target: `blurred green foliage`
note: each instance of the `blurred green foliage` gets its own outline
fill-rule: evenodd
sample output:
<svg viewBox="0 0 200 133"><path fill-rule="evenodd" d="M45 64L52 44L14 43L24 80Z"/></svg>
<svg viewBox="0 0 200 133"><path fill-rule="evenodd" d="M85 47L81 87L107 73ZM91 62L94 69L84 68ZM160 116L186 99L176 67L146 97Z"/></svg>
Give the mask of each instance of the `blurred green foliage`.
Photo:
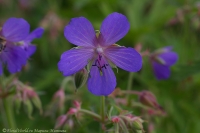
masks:
<svg viewBox="0 0 200 133"><path fill-rule="evenodd" d="M151 52L159 48L170 45L174 47L174 51L178 53L179 57L178 63L172 67L171 75L170 79L163 81L157 81L154 76L147 57L143 57L143 67L141 71L134 74L133 90L151 90L156 96L159 103L163 106L167 113L166 117L153 117L154 129L153 133L198 133L200 130L200 89L200 53L200 2L197 0L108 0L30 0L32 1L24 0L0 0L0 22L1 26L9 17L20 17L26 19L30 24L32 30L40 26L45 27L45 32L42 38L33 41L37 48L36 53L32 56L24 70L20 75L20 80L27 82L36 89L40 97L45 110L53 95L58 89L64 77L57 69L57 64L61 55L64 51L68 50L74 46L65 39L63 32L64 28L71 18L81 16L88 18L96 29L99 29L102 21L109 14L113 12L119 12L127 16L131 26L130 30L126 36L117 43L122 46L133 47L140 42L143 46L142 50L149 49ZM17 128L44 129L53 129L56 120L48 117L40 116L38 111L34 110L33 115L34 119L30 120L22 108L19 113L15 113ZM66 97L70 97L70 95L74 95L76 99L80 99L84 108L90 109L98 112L100 98L95 96L88 92L86 87L80 88L76 94L73 87L67 85L66 90ZM100 128L98 122L94 122L90 119L86 119L84 123L80 123L74 132L85 132L83 133L94 132ZM118 84L116 85L122 89L126 89L128 80L128 72L120 70L116 73ZM136 107L126 107L126 109L133 111L136 115L140 115L140 110ZM66 102L64 114L71 105L71 100ZM0 129L4 128L2 119L0 119Z"/></svg>

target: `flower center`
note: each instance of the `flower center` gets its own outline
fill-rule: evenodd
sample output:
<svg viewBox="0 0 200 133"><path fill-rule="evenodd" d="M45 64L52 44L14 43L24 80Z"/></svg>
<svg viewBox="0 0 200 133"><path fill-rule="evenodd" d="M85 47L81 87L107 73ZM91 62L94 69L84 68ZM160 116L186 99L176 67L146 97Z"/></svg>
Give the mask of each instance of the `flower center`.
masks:
<svg viewBox="0 0 200 133"><path fill-rule="evenodd" d="M95 66L98 67L101 77L103 74L103 70L101 69L107 69L108 64L106 63L105 62L103 58L102 60L102 55L99 54L97 59L95 61L93 65L91 66Z"/></svg>
<svg viewBox="0 0 200 133"><path fill-rule="evenodd" d="M99 54L103 53L103 49L101 47L97 47L96 51L99 53L97 54Z"/></svg>

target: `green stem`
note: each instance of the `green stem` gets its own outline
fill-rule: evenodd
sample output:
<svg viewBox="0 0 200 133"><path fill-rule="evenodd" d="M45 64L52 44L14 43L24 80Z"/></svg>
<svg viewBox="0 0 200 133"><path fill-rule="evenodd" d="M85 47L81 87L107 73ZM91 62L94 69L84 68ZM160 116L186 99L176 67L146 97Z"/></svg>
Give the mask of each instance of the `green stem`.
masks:
<svg viewBox="0 0 200 133"><path fill-rule="evenodd" d="M7 126L9 128L15 129L16 127L14 116L13 111L13 104L10 102L11 100L9 95L5 95L7 96L1 98L2 102L2 110L3 108L2 112L3 114L1 115L3 115L5 119L4 123L5 121L5 126ZM4 94L10 94L6 92L7 88L6 87L6 77L4 77L3 73L0 77L0 88L4 96Z"/></svg>
<svg viewBox="0 0 200 133"><path fill-rule="evenodd" d="M101 115L102 123L106 122L105 121L105 96L102 96L101 99Z"/></svg>
<svg viewBox="0 0 200 133"><path fill-rule="evenodd" d="M61 84L61 89L65 89L66 86L69 81L72 81L72 77L67 77L65 78L64 78Z"/></svg>
<svg viewBox="0 0 200 133"><path fill-rule="evenodd" d="M129 76L128 80L129 78L128 83L127 90L131 90L132 86L133 76L134 73L131 72L130 71Z"/></svg>
<svg viewBox="0 0 200 133"><path fill-rule="evenodd" d="M15 129L16 127L16 125L13 112L13 108L11 107L13 107L11 102L9 101L11 100L10 97L7 97L1 100L3 101L5 115L7 119L7 124L9 128Z"/></svg>
<svg viewBox="0 0 200 133"><path fill-rule="evenodd" d="M101 116L95 113L88 110L82 109L80 109L79 112L81 112L91 116L99 120L101 120Z"/></svg>
<svg viewBox="0 0 200 133"><path fill-rule="evenodd" d="M133 79L133 74L135 73L130 72L129 75L127 89L127 91L130 91L132 87ZM131 95L127 95L128 105L129 105L131 101L130 96Z"/></svg>

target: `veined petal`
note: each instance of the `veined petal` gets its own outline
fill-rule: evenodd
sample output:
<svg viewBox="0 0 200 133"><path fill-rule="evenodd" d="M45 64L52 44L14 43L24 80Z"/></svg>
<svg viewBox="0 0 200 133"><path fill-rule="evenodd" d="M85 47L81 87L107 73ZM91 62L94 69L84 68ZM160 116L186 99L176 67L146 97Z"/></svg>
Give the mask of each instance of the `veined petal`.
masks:
<svg viewBox="0 0 200 133"><path fill-rule="evenodd" d="M174 52L165 52L167 53L163 53L157 56L160 56L158 57L164 60L165 64L165 65L170 66L176 63L178 59L178 55Z"/></svg>
<svg viewBox="0 0 200 133"><path fill-rule="evenodd" d="M26 51L28 57L29 57L33 54L34 54L36 50L36 46L34 45L30 45L32 44L28 45L24 50Z"/></svg>
<svg viewBox="0 0 200 133"><path fill-rule="evenodd" d="M127 71L134 72L139 71L141 69L142 65L142 58L140 54L135 50L133 48L129 48L116 46L111 46L105 50L105 56L110 60L116 65L121 68Z"/></svg>
<svg viewBox="0 0 200 133"><path fill-rule="evenodd" d="M61 58L59 62L58 63L58 67L59 71L61 71L62 72L64 76L68 76L73 74L77 72L83 68L87 65L89 60L92 58L93 54L93 50L92 49L78 48L74 48L76 49L72 49L65 52L61 55Z"/></svg>
<svg viewBox="0 0 200 133"><path fill-rule="evenodd" d="M0 58L5 65L6 63L7 69L8 69L10 73L15 73L20 71L23 65L24 66L26 64L27 56L25 51L20 47L13 44L8 44L7 42L5 50L1 53Z"/></svg>
<svg viewBox="0 0 200 133"><path fill-rule="evenodd" d="M100 71L100 68L96 66L92 66L90 71L90 75L89 75L87 84L88 88L88 89L92 94L100 96L102 95L106 96L112 93L114 90L116 86L116 78L114 73L109 65L110 64L106 65L104 66L106 67L102 67ZM107 64L107 63L102 57L103 62ZM95 62L94 63L95 65Z"/></svg>
<svg viewBox="0 0 200 133"><path fill-rule="evenodd" d="M67 40L71 43L78 46L94 46L96 43L96 36L95 31L91 23L90 22L90 21L83 17L78 17L80 18L74 18L70 20L69 24L65 27L64 34Z"/></svg>
<svg viewBox="0 0 200 133"><path fill-rule="evenodd" d="M170 70L169 66L167 66L160 64L156 62L152 62L154 72L157 79L160 80L169 78L170 74Z"/></svg>
<svg viewBox="0 0 200 133"><path fill-rule="evenodd" d="M40 27L38 28L33 31L26 37L25 41L31 42L32 40L36 38L40 38L43 34L44 33L44 29Z"/></svg>
<svg viewBox="0 0 200 133"><path fill-rule="evenodd" d="M125 36L130 28L130 25L126 17L126 16L123 15L119 13L114 12L116 13L113 13L107 16L102 23L100 30L101 34L100 35L100 44L105 46L114 44L119 40Z"/></svg>
<svg viewBox="0 0 200 133"><path fill-rule="evenodd" d="M12 18L8 19L5 23L2 28L2 34L6 39L7 40L11 41L12 42L18 42L24 40L27 36L29 34L30 26L24 19L20 18Z"/></svg>

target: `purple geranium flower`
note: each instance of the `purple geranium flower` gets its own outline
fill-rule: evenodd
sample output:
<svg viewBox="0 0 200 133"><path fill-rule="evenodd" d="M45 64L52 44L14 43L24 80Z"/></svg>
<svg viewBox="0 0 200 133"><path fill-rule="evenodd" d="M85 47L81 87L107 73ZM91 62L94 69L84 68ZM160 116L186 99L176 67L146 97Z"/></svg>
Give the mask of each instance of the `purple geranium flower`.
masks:
<svg viewBox="0 0 200 133"><path fill-rule="evenodd" d="M40 38L42 35L44 31L44 29L39 27L39 28L36 29L29 34L24 40L19 43L22 45L20 45L26 52L28 57L30 57L36 50L36 46L31 44L32 41L36 38Z"/></svg>
<svg viewBox="0 0 200 133"><path fill-rule="evenodd" d="M165 79L169 78L170 74L170 66L174 65L177 61L178 59L178 55L174 52L170 51L172 50L172 47L170 46L166 47L165 47L156 51L150 55L150 59L153 69L154 72L156 77L158 80Z"/></svg>
<svg viewBox="0 0 200 133"><path fill-rule="evenodd" d="M25 39L27 36L29 32L30 27L29 25L24 19L20 18L11 18L7 20L3 26L0 31L0 75L2 74L3 68L3 64L6 65L10 73L14 73L20 71L22 67L22 66L26 64L27 56L25 51L20 47L15 45L16 43L21 41Z"/></svg>
<svg viewBox="0 0 200 133"><path fill-rule="evenodd" d="M100 30L100 34L96 35L93 27L91 23L87 19L83 17L75 18L71 19L70 23L65 27L64 34L67 40L73 44L79 46L63 53L59 62L58 65L59 70L62 72L64 76L68 76L74 74L82 69L88 64L90 68L90 71L87 83L88 88L91 93L95 95L108 95L113 92L116 86L116 78L112 70L111 66L115 65L123 69L131 72L135 72L140 70L142 65L142 59L140 55L137 51L132 48L128 48L119 46L114 44L119 40L126 35L130 27L130 25L126 17L119 13L113 13L106 17L101 26Z"/></svg>

